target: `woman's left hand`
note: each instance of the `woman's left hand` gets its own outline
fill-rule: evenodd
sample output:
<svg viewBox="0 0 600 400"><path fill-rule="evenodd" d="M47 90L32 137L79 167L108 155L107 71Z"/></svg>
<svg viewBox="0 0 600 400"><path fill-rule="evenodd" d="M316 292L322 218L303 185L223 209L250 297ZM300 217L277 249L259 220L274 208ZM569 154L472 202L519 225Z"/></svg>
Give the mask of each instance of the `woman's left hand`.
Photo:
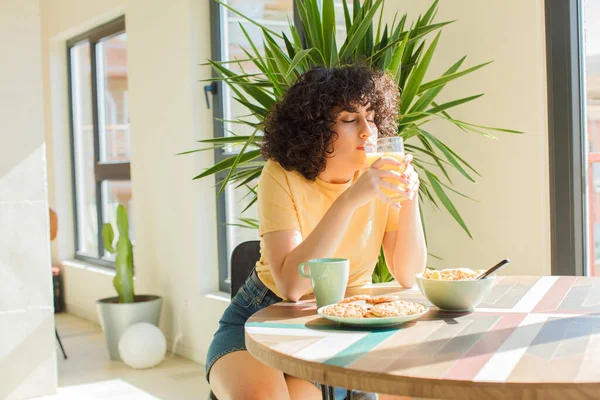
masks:
<svg viewBox="0 0 600 400"><path fill-rule="evenodd" d="M402 162L405 166L402 175L401 181L405 186L406 197L410 200L413 200L414 196L418 196L418 192L420 183L418 174L414 168L412 164L413 157L411 154L407 154Z"/></svg>

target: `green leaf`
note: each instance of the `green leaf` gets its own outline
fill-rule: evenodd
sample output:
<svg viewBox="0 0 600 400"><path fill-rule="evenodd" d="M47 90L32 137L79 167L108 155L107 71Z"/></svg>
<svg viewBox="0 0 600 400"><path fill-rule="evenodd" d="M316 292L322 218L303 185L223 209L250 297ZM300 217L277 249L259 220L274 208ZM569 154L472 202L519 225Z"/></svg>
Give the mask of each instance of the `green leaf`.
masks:
<svg viewBox="0 0 600 400"><path fill-rule="evenodd" d="M292 22L288 19L289 27L292 34L293 40L294 45L296 49L302 49L303 45L302 46L302 41L298 32L298 30Z"/></svg>
<svg viewBox="0 0 600 400"><path fill-rule="evenodd" d="M444 154L446 158L465 178L474 183L475 181L464 169L458 162L457 160L445 144L426 131L421 129L420 132L432 142L436 147L440 149Z"/></svg>
<svg viewBox="0 0 600 400"><path fill-rule="evenodd" d="M420 152L440 161L441 163L445 163L448 165L450 165L447 161L439 157L435 152L422 148L418 146L408 144L404 144L404 146L405 150L409 150L411 153Z"/></svg>
<svg viewBox="0 0 600 400"><path fill-rule="evenodd" d="M366 58L367 57L373 52L373 45L374 47L373 38L374 33L373 30L373 21L371 18L371 21L368 27L367 31L365 35L364 45L365 51L364 53ZM371 6L371 0L366 0L365 4L369 3L369 9Z"/></svg>
<svg viewBox="0 0 600 400"><path fill-rule="evenodd" d="M214 150L221 147L218 146L212 146L214 147L210 147L199 149L191 150L183 152L177 153L174 155L184 155L189 154L206 151L213 150Z"/></svg>
<svg viewBox="0 0 600 400"><path fill-rule="evenodd" d="M263 73L259 73L257 74L241 74L236 76L236 82L240 82L241 81L243 82L242 78L250 78L264 75ZM215 81L217 82L221 81L228 82L230 81L230 78L222 77L224 76L218 76L220 77L209 78L202 80L199 81L202 82L211 82ZM220 62L218 62L219 65L223 64Z"/></svg>
<svg viewBox="0 0 600 400"><path fill-rule="evenodd" d="M225 179L218 192L217 195L220 195L224 190L236 167L240 162L240 161L244 155L246 150L248 146L252 141L257 132L257 130L255 130L251 136L252 136L244 145L240 152L237 156L235 160L233 162L226 178Z"/></svg>
<svg viewBox="0 0 600 400"><path fill-rule="evenodd" d="M491 61L466 69L462 71L446 75L426 83L422 84L419 89L419 93L422 93L428 90L445 84L460 77L464 76L473 72L491 63Z"/></svg>
<svg viewBox="0 0 600 400"><path fill-rule="evenodd" d="M435 114L442 113L440 112L454 107L474 100L482 96L483 96L483 94L479 94L477 95L471 96L464 98L448 102L434 107L428 110L429 115L430 114Z"/></svg>
<svg viewBox="0 0 600 400"><path fill-rule="evenodd" d="M434 157L434 161L443 173L446 178L449 182L452 182L450 177L446 170L446 168L442 165L441 161ZM420 135L419 134L418 138L421 142L429 151L434 152L436 152L435 151L427 139Z"/></svg>
<svg viewBox="0 0 600 400"><path fill-rule="evenodd" d="M213 61L223 65L226 64L239 64L239 63L252 61L253 62L255 58L251 57L252 58L240 59L227 60L223 60ZM208 62L203 63L199 63L198 66L211 66L210 62L206 61ZM209 81L216 78L206 78L208 79L204 79L200 80L200 82ZM221 78L217 78L215 79L219 79Z"/></svg>
<svg viewBox="0 0 600 400"><path fill-rule="evenodd" d="M473 127L477 127L483 129L491 130L496 131L508 133L519 134L524 134L524 132L523 131L513 130L503 128L499 128L484 126L474 124L452 119L452 121L460 123L461 125Z"/></svg>
<svg viewBox="0 0 600 400"><path fill-rule="evenodd" d="M477 203L479 203L481 202L468 196L463 193L460 192L444 183L440 181L439 183L447 189L462 197Z"/></svg>
<svg viewBox="0 0 600 400"><path fill-rule="evenodd" d="M241 222L237 224L226 224L226 225L239 227L249 229L259 229L258 220L251 218L239 218L237 219Z"/></svg>
<svg viewBox="0 0 600 400"><path fill-rule="evenodd" d="M352 21L351 20L347 3L347 0L343 0L343 7L345 20L345 24L346 32L348 32L351 28Z"/></svg>
<svg viewBox="0 0 600 400"><path fill-rule="evenodd" d="M242 99L238 97L234 97L234 99L256 114L256 116L262 119L266 118L269 108L261 107L248 101Z"/></svg>
<svg viewBox="0 0 600 400"><path fill-rule="evenodd" d="M296 54L296 51L293 44L290 41L285 33L282 33L283 37L286 46L287 52L288 50L288 55L290 58L294 58Z"/></svg>
<svg viewBox="0 0 600 400"><path fill-rule="evenodd" d="M275 101L272 97L263 90L259 88L253 87L243 87L243 90L255 100L261 104L267 110L271 108ZM211 63L216 70L221 73L225 76L232 78L227 82L231 85L235 85L236 81L236 74L224 67L223 67L216 63L211 61Z"/></svg>
<svg viewBox="0 0 600 400"><path fill-rule="evenodd" d="M360 23L356 28L353 28L351 33L349 32L347 37L344 43L340 49L339 59L344 60L348 59L350 55L355 51L358 45L363 39L369 28L372 24L372 20L376 11L381 4L383 0L376 0L375 4L370 8Z"/></svg>
<svg viewBox="0 0 600 400"><path fill-rule="evenodd" d="M250 208L257 202L257 197L255 192L254 195L254 196L250 203L243 209L241 213L243 214L245 212Z"/></svg>
<svg viewBox="0 0 600 400"><path fill-rule="evenodd" d="M459 224L471 239L473 238L469 230L458 212L452 202L448 197L441 186L437 177L432 172L425 171L427 177L434 191L444 206L450 214Z"/></svg>
<svg viewBox="0 0 600 400"><path fill-rule="evenodd" d="M304 30L304 35L307 44L307 48L314 47L323 50L322 37L322 32L321 21L319 17L318 6L315 0L304 0L296 3L300 18L302 22ZM322 64L324 66L324 59Z"/></svg>
<svg viewBox="0 0 600 400"><path fill-rule="evenodd" d="M199 143L203 143L228 144L243 143L247 141L255 139L257 137L263 137L258 135L254 136L253 135L249 136L245 136L231 135L233 136L218 137L200 140L196 141Z"/></svg>
<svg viewBox="0 0 600 400"><path fill-rule="evenodd" d="M228 169L229 168L235 168L235 166L246 162L254 159L260 156L260 150L253 150L242 154L238 159L238 155L232 156L222 160L214 165L213 167L209 168L202 173L193 178L194 180L209 176L214 174ZM237 161L236 165L233 163Z"/></svg>
<svg viewBox="0 0 600 400"><path fill-rule="evenodd" d="M435 116L442 113L442 111L455 107L474 100L484 95L482 94L472 96L452 101L439 105L437 105L426 111L422 112L412 112L408 114L401 120L400 125L405 125L414 123L414 122L427 117L428 116Z"/></svg>
<svg viewBox="0 0 600 400"><path fill-rule="evenodd" d="M332 47L336 45L335 44L336 24L335 19L334 0L322 0L322 12L323 26L322 30L323 34L323 47L324 49L323 54L326 59L331 60L332 50L336 50Z"/></svg>
<svg viewBox="0 0 600 400"><path fill-rule="evenodd" d="M308 22L312 25L314 34L313 38L313 42L318 49L324 50L323 35L322 36L323 29L319 10L319 6L318 2L323 0L304 0L307 4L307 8L309 20Z"/></svg>
<svg viewBox="0 0 600 400"><path fill-rule="evenodd" d="M417 49L413 52L414 43L410 42L412 43L407 43L407 47L404 53L405 53L402 60L402 71L399 82L399 86L402 91L402 95L404 95L404 91L406 90L407 80L417 65L417 61L418 61L424 48L425 44L424 42L419 45ZM401 99L401 103L403 102Z"/></svg>
<svg viewBox="0 0 600 400"><path fill-rule="evenodd" d="M275 32L269 29L257 22L253 19L249 18L233 8L229 6L225 3L220 1L221 0L215 0L216 2L247 21L259 27L260 28L265 30L271 34L276 36L280 38L282 38L282 36Z"/></svg>
<svg viewBox="0 0 600 400"><path fill-rule="evenodd" d="M474 169L471 165L462 158L455 152L449 147L443 143L440 139L436 139L440 144L444 146L444 147L451 155L474 173L479 176L481 176L478 172L478 171Z"/></svg>
<svg viewBox="0 0 600 400"><path fill-rule="evenodd" d="M417 29L419 30L404 32L395 32L387 43L381 43L374 49L376 49L375 53L370 56L369 59L372 60L379 58L385 51L390 49L406 40L406 44L412 44L417 42L423 37L427 34L434 30L439 29L444 26L449 24L452 22L445 22L443 23L435 24L428 26ZM388 66L388 63L384 64Z"/></svg>
<svg viewBox="0 0 600 400"><path fill-rule="evenodd" d="M263 57L254 43L250 35L242 24L240 22L239 26L251 47L254 52L254 57L250 53L243 49L247 56L254 58L254 63L255 63L263 73L266 71L265 64L263 60Z"/></svg>
<svg viewBox="0 0 600 400"><path fill-rule="evenodd" d="M379 13L379 18L377 26L377 30L375 42L380 42L380 37L382 22L382 18L384 13L385 3L382 3L382 5L381 9ZM387 28L387 24L386 27L384 28Z"/></svg>
<svg viewBox="0 0 600 400"><path fill-rule="evenodd" d="M356 20L361 10L361 4L360 0L353 0L353 21L356 22Z"/></svg>
<svg viewBox="0 0 600 400"><path fill-rule="evenodd" d="M232 174L230 178L231 183L238 182L243 179L257 171L261 171L264 163L258 162L261 165L257 166L248 166L249 162L240 167L236 169ZM225 178L224 176L218 183L221 184L224 182ZM253 164L257 163L256 160Z"/></svg>
<svg viewBox="0 0 600 400"><path fill-rule="evenodd" d="M400 45L394 50L393 55L389 64L387 68L394 76L394 80L398 83L401 75L402 58L405 51L406 46L408 39L408 35L405 35L403 40Z"/></svg>
<svg viewBox="0 0 600 400"><path fill-rule="evenodd" d="M432 18L437 8L439 0L435 0L431 5L427 12L425 14L422 19L422 22L427 25Z"/></svg>
<svg viewBox="0 0 600 400"><path fill-rule="evenodd" d="M418 92L421 92L422 94L418 101L412 107L409 112L414 112L423 111L437 96L445 86L445 84L443 84L422 93L420 88ZM466 58L466 55L449 68L442 76L447 76L457 71L460 67Z"/></svg>
<svg viewBox="0 0 600 400"><path fill-rule="evenodd" d="M372 277L373 283L384 283L388 282L393 281L393 277L390 273L386 263L385 256L382 248L381 248L377 263L373 272Z"/></svg>
<svg viewBox="0 0 600 400"><path fill-rule="evenodd" d="M291 74L294 70L298 73L296 74L299 75L304 72L305 72L305 68L297 69L296 68L300 63L304 61L306 57L310 54L313 49L305 49L298 52L290 64L289 68L286 73L287 76L291 75Z"/></svg>
<svg viewBox="0 0 600 400"><path fill-rule="evenodd" d="M439 40L440 34L438 33L434 40L425 53L423 57L417 66L410 75L406 86L403 92L403 97L400 112L402 114L406 113L413 99L418 92L420 86L433 56L436 47Z"/></svg>
<svg viewBox="0 0 600 400"><path fill-rule="evenodd" d="M246 178L246 179L237 185L236 188L247 185L249 183L260 176L262 172L262 168L258 168L254 170L251 170L251 172Z"/></svg>
<svg viewBox="0 0 600 400"><path fill-rule="evenodd" d="M439 210L440 208L437 202L433 196L433 195L429 189L428 185L429 185L425 180L421 180L421 183L419 188L419 192L420 196L421 194L425 196L431 203L435 208ZM424 171L426 169L420 168ZM417 166L418 164L413 161Z"/></svg>

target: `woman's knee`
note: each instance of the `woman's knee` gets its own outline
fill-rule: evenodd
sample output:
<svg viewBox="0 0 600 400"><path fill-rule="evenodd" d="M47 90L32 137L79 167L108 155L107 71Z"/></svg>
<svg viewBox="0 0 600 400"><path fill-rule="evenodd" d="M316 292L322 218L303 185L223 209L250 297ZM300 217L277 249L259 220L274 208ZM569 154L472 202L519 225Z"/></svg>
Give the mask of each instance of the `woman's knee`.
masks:
<svg viewBox="0 0 600 400"><path fill-rule="evenodd" d="M285 375L285 378L291 400L315 400L322 399L321 390L317 388L314 383L293 376Z"/></svg>
<svg viewBox="0 0 600 400"><path fill-rule="evenodd" d="M211 388L218 400L248 400L261 399L288 400L289 396L285 379L283 373L268 366L255 359L248 351L237 351L225 355L215 362L210 371L209 379Z"/></svg>

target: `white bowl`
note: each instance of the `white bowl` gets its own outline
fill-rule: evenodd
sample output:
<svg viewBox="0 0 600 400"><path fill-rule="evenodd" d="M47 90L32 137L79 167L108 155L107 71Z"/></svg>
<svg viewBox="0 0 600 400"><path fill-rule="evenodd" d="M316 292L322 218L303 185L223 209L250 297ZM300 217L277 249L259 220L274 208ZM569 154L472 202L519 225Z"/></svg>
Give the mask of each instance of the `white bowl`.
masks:
<svg viewBox="0 0 600 400"><path fill-rule="evenodd" d="M420 290L427 299L441 310L457 312L464 311L471 311L480 304L487 295L495 283L495 275L491 275L483 279L477 280L458 280L454 281L427 279L422 277L422 272L416 275L418 286Z"/></svg>

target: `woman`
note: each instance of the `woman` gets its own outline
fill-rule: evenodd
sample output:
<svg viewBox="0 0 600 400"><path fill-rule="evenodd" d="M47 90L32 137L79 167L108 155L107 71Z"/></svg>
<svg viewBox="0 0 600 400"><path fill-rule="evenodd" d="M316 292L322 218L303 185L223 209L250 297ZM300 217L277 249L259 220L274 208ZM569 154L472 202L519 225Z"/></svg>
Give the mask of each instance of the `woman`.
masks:
<svg viewBox="0 0 600 400"><path fill-rule="evenodd" d="M401 166L394 158L382 157L367 167L364 145L370 138L395 135L396 126L398 90L394 82L384 74L363 66L347 66L338 68L317 68L307 72L292 86L266 119L262 152L266 162L258 186L258 208L262 255L256 269L233 299L223 316L207 355L207 378L217 399L321 399L321 392L317 385L285 374L259 362L244 347L244 323L256 311L282 300L295 301L311 290L310 281L298 274L297 265L312 258L341 257L350 259L349 287L369 284L382 245L391 274L403 287L413 287L415 274L425 269L426 249L420 218L418 199L418 176L411 164L412 156L406 156L404 173L381 169L384 165ZM384 195L382 187L397 192L408 198L400 206ZM402 189L384 178L401 181L407 189Z"/></svg>

